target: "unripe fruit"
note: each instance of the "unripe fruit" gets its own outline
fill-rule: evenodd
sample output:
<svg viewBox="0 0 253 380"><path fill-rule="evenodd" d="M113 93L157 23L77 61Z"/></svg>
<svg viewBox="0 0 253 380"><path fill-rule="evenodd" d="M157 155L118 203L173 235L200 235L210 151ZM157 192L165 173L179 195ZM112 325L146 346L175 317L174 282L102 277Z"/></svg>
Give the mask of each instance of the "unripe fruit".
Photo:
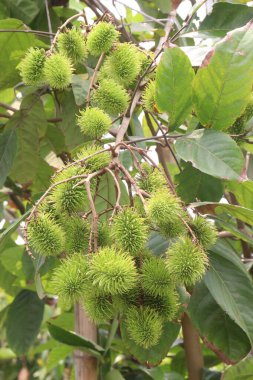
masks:
<svg viewBox="0 0 253 380"><path fill-rule="evenodd" d="M87 204L87 194L85 188L82 186L74 187L82 178L77 179L73 180L58 185L53 189L51 194L50 199L54 204L57 213L61 214L62 213L72 214L72 213L84 210ZM85 169L77 166L71 166L64 170L55 177L54 180L55 183L75 176L85 174Z"/></svg>
<svg viewBox="0 0 253 380"><path fill-rule="evenodd" d="M146 87L145 88L142 97L143 106L147 111L154 112L155 100L155 92L156 86L155 81L150 81Z"/></svg>
<svg viewBox="0 0 253 380"><path fill-rule="evenodd" d="M141 175L138 175L138 186L145 191L150 194L155 191L160 190L167 187L167 183L164 174L156 168L152 167L148 164L144 162L141 166L142 171Z"/></svg>
<svg viewBox="0 0 253 380"><path fill-rule="evenodd" d="M82 304L84 307L85 311L89 317L94 323L99 324L108 322L108 321L114 317L115 313L115 309L110 296L103 295L99 293L96 292L96 289L91 288L89 292L86 293L83 299Z"/></svg>
<svg viewBox="0 0 253 380"><path fill-rule="evenodd" d="M75 254L70 256L66 259L62 261L59 267L55 270L53 274L52 283L54 288L54 292L60 297L63 302L67 304L71 304L80 300L83 296L86 291L88 286L86 274L87 268L87 262L84 256L79 254Z"/></svg>
<svg viewBox="0 0 253 380"><path fill-rule="evenodd" d="M206 270L208 263L208 259L201 246L195 245L189 237L183 237L185 238L180 238L177 242L171 245L167 252L167 265L172 278L176 283L180 284L184 284L191 287L198 281L202 278Z"/></svg>
<svg viewBox="0 0 253 380"><path fill-rule="evenodd" d="M212 224L204 218L200 216L197 216L190 224L190 226L197 238L199 242L203 247L206 250L210 249L215 243L217 239L218 235L217 236L217 231L214 225Z"/></svg>
<svg viewBox="0 0 253 380"><path fill-rule="evenodd" d="M45 82L44 73L44 66L46 58L45 51L42 49L38 49L30 48L21 62L19 67L21 76L24 83L28 85L33 85L37 86L41 85Z"/></svg>
<svg viewBox="0 0 253 380"><path fill-rule="evenodd" d="M135 285L137 280L137 272L133 260L128 256L125 253L119 252L114 249L109 247L101 248L97 253L93 254L92 259L90 263L89 270L88 274L93 286L96 286L99 292L102 294L112 295L123 294L127 292L132 289Z"/></svg>
<svg viewBox="0 0 253 380"><path fill-rule="evenodd" d="M67 57L62 55L57 52L46 59L44 69L44 73L46 81L50 86L54 89L62 90L69 86L71 82L71 78L73 70L71 62Z"/></svg>
<svg viewBox="0 0 253 380"><path fill-rule="evenodd" d="M85 165L86 170L90 173L94 172L107 166L108 166L111 161L111 154L108 152L104 152L94 155L93 157L86 159L88 160L83 161L83 165ZM102 149L104 149L102 147L98 145L94 145L92 146L88 145L80 150L76 155L75 158L77 160L83 159L98 152Z"/></svg>
<svg viewBox="0 0 253 380"><path fill-rule="evenodd" d="M109 116L102 110L96 107L92 107L94 108L87 108L84 110L80 112L80 115L77 120L77 124L78 124L81 130L84 135L91 138L92 139L97 139L101 138L104 134L108 132L111 125L111 120Z"/></svg>
<svg viewBox="0 0 253 380"><path fill-rule="evenodd" d="M155 346L158 342L162 334L163 328L163 320L159 314L153 309L149 307L131 307L127 312L125 321L127 330L131 339L138 345L146 349Z"/></svg>
<svg viewBox="0 0 253 380"><path fill-rule="evenodd" d="M152 257L144 260L141 269L142 274L141 275L141 283L145 293L154 296L161 296L165 295L173 289L172 280L168 268L167 268L164 260L160 258Z"/></svg>
<svg viewBox="0 0 253 380"><path fill-rule="evenodd" d="M118 39L119 33L111 23L104 22L100 22L92 28L92 29L88 35L87 40L87 47L91 55L98 56L99 56L103 53L107 53L111 48L114 42Z"/></svg>
<svg viewBox="0 0 253 380"><path fill-rule="evenodd" d="M76 217L72 217L67 220L64 218L65 222L66 240L66 251L71 254L72 253L88 253L89 245L89 238L90 232L89 227L87 221L84 220L79 217L75 216Z"/></svg>
<svg viewBox="0 0 253 380"><path fill-rule="evenodd" d="M50 214L40 213L36 218L32 219L28 226L27 232L28 238L29 243L31 247L37 254L45 256L56 256L60 254L64 249L65 237L64 232L60 226L53 220Z"/></svg>
<svg viewBox="0 0 253 380"><path fill-rule="evenodd" d="M109 228L108 223L99 221L101 222L98 225L98 246L100 247L111 246L111 239L110 232Z"/></svg>
<svg viewBox="0 0 253 380"><path fill-rule="evenodd" d="M184 214L182 207L178 199L174 195L170 193L168 189L162 189L153 193L147 204L147 214L149 219L152 224L159 228L162 234L169 238L173 238L181 234L185 233L185 228L184 224L181 219Z"/></svg>
<svg viewBox="0 0 253 380"><path fill-rule="evenodd" d="M104 79L100 83L98 88L93 92L92 97L92 101L94 105L111 115L116 115L124 112L128 106L130 99L128 94L123 87L112 80Z"/></svg>
<svg viewBox="0 0 253 380"><path fill-rule="evenodd" d="M140 72L141 64L138 50L136 46L128 43L117 44L116 48L106 60L104 64L107 75L117 82L123 85L123 86L127 86L133 82L136 78Z"/></svg>
<svg viewBox="0 0 253 380"><path fill-rule="evenodd" d="M115 243L118 248L135 255L139 252L144 249L145 243L147 239L147 228L144 222L144 219L139 216L136 211L130 208L125 208L118 213L116 217L114 217L112 225L112 236Z"/></svg>
<svg viewBox="0 0 253 380"><path fill-rule="evenodd" d="M166 294L158 296L153 296L144 293L143 301L143 305L146 306L153 308L165 321L172 321L176 318L179 308L178 296L176 292L172 289L170 289Z"/></svg>
<svg viewBox="0 0 253 380"><path fill-rule="evenodd" d="M69 29L65 32L60 34L57 41L57 45L59 52L63 55L65 55L75 64L82 62L86 57L87 56L87 52L86 43L83 36L81 31L77 29L73 28L74 29Z"/></svg>

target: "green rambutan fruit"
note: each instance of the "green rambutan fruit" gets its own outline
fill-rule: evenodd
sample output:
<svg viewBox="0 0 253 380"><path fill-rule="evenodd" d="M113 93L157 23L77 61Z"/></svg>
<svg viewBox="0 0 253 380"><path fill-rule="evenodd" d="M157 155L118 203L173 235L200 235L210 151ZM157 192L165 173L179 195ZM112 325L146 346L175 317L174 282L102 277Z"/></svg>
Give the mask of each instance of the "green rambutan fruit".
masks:
<svg viewBox="0 0 253 380"><path fill-rule="evenodd" d="M108 223L100 221L98 225L98 246L101 247L110 246L112 242L111 241L110 229L109 228Z"/></svg>
<svg viewBox="0 0 253 380"><path fill-rule="evenodd" d="M121 249L134 255L138 254L144 248L147 238L147 228L144 222L144 219L140 217L134 209L130 208L125 208L117 214L114 218L111 228L113 238L117 247Z"/></svg>
<svg viewBox="0 0 253 380"><path fill-rule="evenodd" d="M142 172L143 173L138 175L138 186L146 192L151 194L151 193L161 189L162 188L167 188L167 183L164 175L163 172L159 171L158 168L155 168L151 166L147 163L143 163L141 166Z"/></svg>
<svg viewBox="0 0 253 380"><path fill-rule="evenodd" d="M63 90L70 85L73 69L71 62L67 57L59 53L56 53L46 58L44 69L44 73L46 81L53 89Z"/></svg>
<svg viewBox="0 0 253 380"><path fill-rule="evenodd" d="M21 77L23 81L26 85L33 85L38 86L43 84L45 80L44 75L44 66L46 59L45 50L41 49L30 48L23 59L22 60L19 66Z"/></svg>
<svg viewBox="0 0 253 380"><path fill-rule="evenodd" d="M170 289L166 294L157 296L154 296L147 294L144 293L143 300L142 302L144 306L147 306L152 308L165 320L171 321L175 319L177 315L179 308L179 302L177 293L172 289Z"/></svg>
<svg viewBox="0 0 253 380"><path fill-rule="evenodd" d="M65 239L65 235L63 230L55 221L50 214L45 213L41 213L29 222L27 232L28 240L29 244L34 251L39 254L45 256L56 256L60 254L64 249Z"/></svg>
<svg viewBox="0 0 253 380"><path fill-rule="evenodd" d="M152 193L150 198L147 203L147 214L150 221L154 226L159 228L161 233L165 236L169 238L173 238L181 234L185 233L185 227L183 222L179 217L185 216L181 205L179 199L174 196L168 189L161 189L157 191Z"/></svg>
<svg viewBox="0 0 253 380"><path fill-rule="evenodd" d="M128 106L130 99L129 95L123 87L119 84L112 80L104 79L100 81L99 86L92 94L92 100L93 104L103 110L109 114L114 116L120 114L124 112Z"/></svg>
<svg viewBox="0 0 253 380"><path fill-rule="evenodd" d="M85 168L86 168L88 172L94 172L105 167L109 165L111 161L111 154L108 152L103 152L98 154L97 154L90 158L84 161ZM98 145L94 145L92 146L88 145L80 150L76 155L75 158L77 160L84 159L89 156L98 152L102 149L104 149L102 147Z"/></svg>
<svg viewBox="0 0 253 380"><path fill-rule="evenodd" d="M197 216L190 224L190 226L197 238L199 242L203 247L206 250L210 249L215 243L218 237L217 231L214 225L212 224L204 218L200 216Z"/></svg>
<svg viewBox="0 0 253 380"><path fill-rule="evenodd" d="M90 232L88 224L85 220L77 216L75 216L68 219L69 220L63 219L65 220L66 244L66 251L71 254L76 252L77 253L88 253L89 245L89 238Z"/></svg>
<svg viewBox="0 0 253 380"><path fill-rule="evenodd" d="M180 284L184 284L190 287L194 285L198 281L202 278L205 272L208 265L208 259L205 253L200 245L194 244L190 238L186 236L181 238L175 243L170 246L167 252L167 258L168 256L167 264L171 277L176 283Z"/></svg>
<svg viewBox="0 0 253 380"><path fill-rule="evenodd" d="M87 51L86 42L83 35L81 31L75 28L71 29L69 29L65 32L60 34L57 41L57 47L59 51L62 55L65 55L75 64L82 62L86 57L87 55Z"/></svg>
<svg viewBox="0 0 253 380"><path fill-rule="evenodd" d="M89 292L86 293L83 299L82 304L85 310L85 311L89 317L94 323L99 324L108 322L109 320L113 318L116 312L110 296L101 294L96 292L96 289L91 288Z"/></svg>
<svg viewBox="0 0 253 380"><path fill-rule="evenodd" d="M137 272L135 267L134 262L127 254L117 251L111 247L105 247L100 249L97 253L93 254L90 264L88 273L92 283L92 285L97 287L98 291L102 294L112 295L123 294L127 292L132 289L135 285L137 280Z"/></svg>
<svg viewBox="0 0 253 380"><path fill-rule="evenodd" d="M138 75L140 71L141 65L139 54L139 52L136 46L132 44L128 43L122 43L117 45L115 49L106 60L104 64L105 68L104 69L106 74L111 78L122 85L126 87L134 81Z"/></svg>
<svg viewBox="0 0 253 380"><path fill-rule="evenodd" d="M83 297L89 286L86 275L88 266L87 261L83 255L79 254L73 254L66 259L62 260L60 266L55 269L53 275L52 279L52 283L54 290L55 294L59 296L63 302L67 304L71 304L78 301Z"/></svg>
<svg viewBox="0 0 253 380"><path fill-rule="evenodd" d="M156 82L153 80L149 82L145 88L142 95L142 102L144 107L147 111L154 112L155 100L155 96Z"/></svg>
<svg viewBox="0 0 253 380"><path fill-rule="evenodd" d="M107 53L111 48L114 42L116 42L119 36L119 32L116 30L114 25L110 23L104 22L99 22L98 24L94 26L88 35L87 40L87 47L90 54L95 56L99 56L103 53Z"/></svg>
<svg viewBox="0 0 253 380"><path fill-rule="evenodd" d="M91 108L89 107L84 110L80 112L80 116L78 116L77 123L81 130L84 135L91 138L92 139L97 139L101 138L104 134L108 132L111 125L111 120L109 116L102 110L96 107Z"/></svg>
<svg viewBox="0 0 253 380"><path fill-rule="evenodd" d="M73 188L83 178L78 178L58 185L53 189L51 194L50 199L54 204L57 213L61 214L62 213L72 214L73 213L84 210L87 204L87 194L84 186L80 186ZM78 166L70 166L58 174L54 179L55 183L75 176L85 174L85 169Z"/></svg>
<svg viewBox="0 0 253 380"><path fill-rule="evenodd" d="M159 296L166 295L173 287L171 278L170 273L163 259L159 258L153 256L149 258L144 260L141 269L141 283L145 293L154 296Z"/></svg>
<svg viewBox="0 0 253 380"><path fill-rule="evenodd" d="M138 345L146 349L155 346L158 342L162 334L163 328L163 320L161 316L153 309L149 307L144 307L131 307L127 312L125 321L127 330L131 339Z"/></svg>

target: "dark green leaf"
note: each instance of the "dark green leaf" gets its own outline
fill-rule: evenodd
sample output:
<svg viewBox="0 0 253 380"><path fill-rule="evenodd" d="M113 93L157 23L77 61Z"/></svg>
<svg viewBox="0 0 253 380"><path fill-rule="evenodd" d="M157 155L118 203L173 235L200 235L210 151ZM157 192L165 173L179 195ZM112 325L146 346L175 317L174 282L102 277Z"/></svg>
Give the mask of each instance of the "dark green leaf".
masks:
<svg viewBox="0 0 253 380"><path fill-rule="evenodd" d="M167 249L169 244L168 245L168 240L163 237L156 232L151 232L147 245L148 249L152 251L155 255L159 255L164 253Z"/></svg>
<svg viewBox="0 0 253 380"><path fill-rule="evenodd" d="M39 331L40 325L42 321L44 309L44 303L40 300L35 292L28 290L22 290L16 297L10 306L8 313L8 317L6 323L6 330L8 343L11 349L18 355L23 354L27 352L34 341Z"/></svg>
<svg viewBox="0 0 253 380"><path fill-rule="evenodd" d="M191 111L192 105L192 83L194 76L194 72L189 59L185 53L178 47L170 48L165 51L159 64L157 69L156 82L156 100L159 110L167 112L169 116L169 122L170 128L176 128L182 124Z"/></svg>
<svg viewBox="0 0 253 380"><path fill-rule="evenodd" d="M216 45L215 51L209 64L205 67L199 69L193 84L193 99L195 110L200 121L204 125L219 130L225 129L233 124L237 117L241 115L249 100L252 87L253 75L252 66L253 52L252 48L253 40L253 24L249 23L245 27L233 31L220 43Z"/></svg>
<svg viewBox="0 0 253 380"><path fill-rule="evenodd" d="M53 369L55 367L60 364L61 360L62 361L69 355L74 351L74 348L70 346L65 345L61 345L57 347L55 347L51 350L50 351L47 358L47 364L46 366L49 371Z"/></svg>
<svg viewBox="0 0 253 380"><path fill-rule="evenodd" d="M48 328L51 335L54 339L64 344L75 347L79 348L79 349L89 353L93 356L100 358L101 358L101 355L104 351L104 349L100 346L93 342L78 335L73 332L68 331L58 326L48 323Z"/></svg>
<svg viewBox="0 0 253 380"><path fill-rule="evenodd" d="M120 371L116 370L117 369L113 369L109 371L105 377L105 380L124 380L124 378L121 374Z"/></svg>
<svg viewBox="0 0 253 380"><path fill-rule="evenodd" d="M17 140L17 136L15 130L16 129L9 129L0 135L0 188L2 187L4 183L12 165L16 152Z"/></svg>
<svg viewBox="0 0 253 380"><path fill-rule="evenodd" d="M237 200L241 206L251 209L253 209L253 181L248 180L248 181L241 182L237 182L235 181L227 183L228 190L235 194Z"/></svg>
<svg viewBox="0 0 253 380"><path fill-rule="evenodd" d="M179 196L187 203L192 202L197 199L205 201L219 201L223 194L223 186L221 180L217 179L194 168L191 164L187 164L183 170L183 171L176 175L176 181L179 183L176 189Z"/></svg>
<svg viewBox="0 0 253 380"><path fill-rule="evenodd" d="M90 81L88 79L88 74L79 74L77 75L73 75L72 78L72 86L73 92L75 99L76 104L79 106L83 105L85 102L85 101L88 91Z"/></svg>
<svg viewBox="0 0 253 380"><path fill-rule="evenodd" d="M7 0L8 7L11 15L11 17L21 19L24 23L29 24L34 19L39 12L40 11L40 7L38 2L33 0Z"/></svg>
<svg viewBox="0 0 253 380"><path fill-rule="evenodd" d="M253 327L252 322L253 314L253 310L251 306L253 301L253 288L252 281L240 260L232 251L225 250L223 246L217 244L209 255L210 263L210 268L204 278L205 285L206 285L212 296L219 305L236 323L245 332L252 343L253 341Z"/></svg>
<svg viewBox="0 0 253 380"><path fill-rule="evenodd" d="M247 336L243 330L232 320L216 302L203 282L202 282L195 287L188 306L188 312L195 326L200 333L200 335L205 337L221 351L232 361L236 361L240 360L247 355L250 350L251 345Z"/></svg>
<svg viewBox="0 0 253 380"><path fill-rule="evenodd" d="M227 135L221 132L201 129L195 131L189 136L178 139L175 145L176 153L185 161L190 161L194 167L207 174L224 179L239 179L244 163L244 161L242 153L235 142Z"/></svg>

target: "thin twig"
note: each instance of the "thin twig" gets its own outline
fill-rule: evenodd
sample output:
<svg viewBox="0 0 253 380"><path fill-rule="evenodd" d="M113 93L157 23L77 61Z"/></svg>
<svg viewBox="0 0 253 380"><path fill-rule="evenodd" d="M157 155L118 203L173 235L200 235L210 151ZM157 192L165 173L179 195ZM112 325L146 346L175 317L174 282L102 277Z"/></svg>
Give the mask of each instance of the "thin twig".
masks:
<svg viewBox="0 0 253 380"><path fill-rule="evenodd" d="M103 52L99 58L93 73L89 86L86 99L87 106L91 105L90 104L90 99L91 91L96 81L98 71L100 68L104 58L104 54Z"/></svg>
<svg viewBox="0 0 253 380"><path fill-rule="evenodd" d="M50 15L49 9L48 0L44 0L45 2L46 14L47 16L48 28L50 35L50 41L52 44L53 40L52 31L52 27Z"/></svg>

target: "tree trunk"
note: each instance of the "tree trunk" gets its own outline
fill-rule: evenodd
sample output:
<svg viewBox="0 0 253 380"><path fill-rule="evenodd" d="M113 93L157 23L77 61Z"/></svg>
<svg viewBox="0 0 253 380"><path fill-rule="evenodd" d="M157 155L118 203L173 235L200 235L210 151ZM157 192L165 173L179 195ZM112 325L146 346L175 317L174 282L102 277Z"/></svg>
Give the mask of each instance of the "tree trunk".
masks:
<svg viewBox="0 0 253 380"><path fill-rule="evenodd" d="M97 380L97 360L93 357L88 354L81 351L75 351L75 380ZM96 327L88 318L85 312L82 307L78 304L76 304L75 309L75 329L76 333L96 343L97 337L97 331Z"/></svg>
<svg viewBox="0 0 253 380"><path fill-rule="evenodd" d="M184 347L186 355L186 359L188 371L188 380L202 380L202 370L204 366L204 362L199 339L199 336L188 315L185 313L182 319L182 326L184 342Z"/></svg>

